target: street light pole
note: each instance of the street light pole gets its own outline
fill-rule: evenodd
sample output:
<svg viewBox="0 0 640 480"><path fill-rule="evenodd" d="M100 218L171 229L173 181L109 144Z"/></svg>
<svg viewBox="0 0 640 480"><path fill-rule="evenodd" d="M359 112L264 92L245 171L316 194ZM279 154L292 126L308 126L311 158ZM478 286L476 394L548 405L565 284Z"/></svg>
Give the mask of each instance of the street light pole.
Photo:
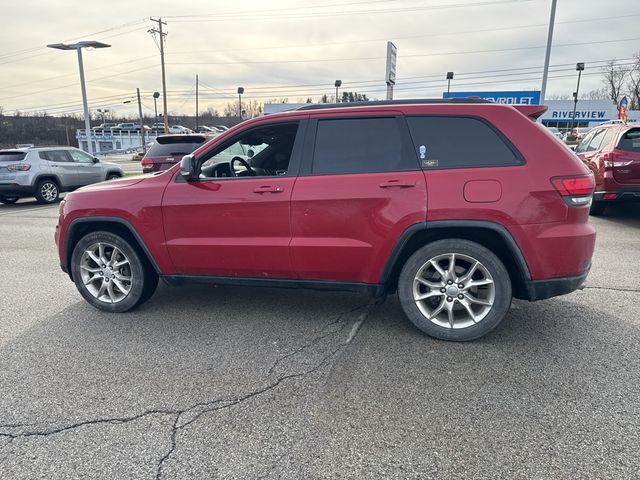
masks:
<svg viewBox="0 0 640 480"><path fill-rule="evenodd" d="M338 95L339 88L342 84L342 81L340 80L336 80L334 84L336 90L336 94L335 103L339 103L340 101Z"/></svg>
<svg viewBox="0 0 640 480"><path fill-rule="evenodd" d="M88 47L99 48L108 48L110 45L95 41L82 41L74 44L63 44L65 43L51 44L47 45L47 47L61 50L76 50L77 52L83 105L85 129L85 134L87 142L87 152L93 155L94 152L91 140L90 119L86 91L82 53L82 48Z"/></svg>
<svg viewBox="0 0 640 480"><path fill-rule="evenodd" d="M154 124L155 122L154 128L158 129L157 128L158 119L157 104L157 100L160 96L160 94L159 92L155 92L153 93L154 103L155 119Z"/></svg>
<svg viewBox="0 0 640 480"><path fill-rule="evenodd" d="M557 0L552 0L550 18L548 32L548 36L546 48L542 82L541 88L540 103L544 104L545 100L546 88L547 83L549 66L551 49L552 46L553 34L555 19Z"/></svg>
<svg viewBox="0 0 640 480"><path fill-rule="evenodd" d="M577 127L576 126L575 116L577 107L578 99L581 74L584 69L584 63L576 63L576 70L578 71L578 75L576 91L574 93L574 106L572 118L572 126L571 130Z"/></svg>
<svg viewBox="0 0 640 480"><path fill-rule="evenodd" d="M240 120L241 122L242 120L242 108L241 97L244 92L244 88L242 87L238 87L237 90L239 100L238 107L238 116Z"/></svg>
<svg viewBox="0 0 640 480"><path fill-rule="evenodd" d="M91 140L90 119L87 98L85 82L83 63L82 52L82 48L76 48L77 52L79 69L80 79L84 113L85 133L87 140L87 146L89 154L93 155L93 145Z"/></svg>
<svg viewBox="0 0 640 480"><path fill-rule="evenodd" d="M454 77L454 72L447 72L446 76L447 82L448 80L447 89L447 98L449 98L450 88L451 81Z"/></svg>

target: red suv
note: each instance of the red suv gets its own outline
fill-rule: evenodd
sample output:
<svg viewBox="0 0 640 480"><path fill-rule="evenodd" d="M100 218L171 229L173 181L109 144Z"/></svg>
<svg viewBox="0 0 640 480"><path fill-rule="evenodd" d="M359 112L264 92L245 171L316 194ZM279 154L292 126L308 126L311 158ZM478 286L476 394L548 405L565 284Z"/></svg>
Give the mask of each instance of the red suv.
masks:
<svg viewBox="0 0 640 480"><path fill-rule="evenodd" d="M612 202L640 201L640 127L632 125L620 124L611 124L597 127L590 131L576 148L576 152L582 161L590 168L594 175L596 185L591 210L591 215L602 215L607 205Z"/></svg>
<svg viewBox="0 0 640 480"><path fill-rule="evenodd" d="M581 285L589 272L596 234L587 217L595 180L579 159L533 119L547 108L536 106L511 106L463 100L370 102L362 104L316 105L246 121L200 147L166 172L86 187L68 195L62 203L56 237L62 269L69 274L83 297L97 308L111 312L124 312L151 298L159 278L172 285L193 282L231 285L285 287L366 292L378 298L396 291L405 314L419 329L436 338L459 341L476 339L494 329L508 313L512 297L537 300L571 292Z"/></svg>

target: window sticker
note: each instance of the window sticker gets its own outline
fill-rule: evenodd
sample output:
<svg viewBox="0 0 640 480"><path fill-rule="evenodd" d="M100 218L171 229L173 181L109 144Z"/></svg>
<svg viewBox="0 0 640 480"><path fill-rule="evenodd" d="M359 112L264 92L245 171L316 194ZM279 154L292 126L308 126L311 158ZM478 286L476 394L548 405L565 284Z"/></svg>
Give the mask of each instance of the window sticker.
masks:
<svg viewBox="0 0 640 480"><path fill-rule="evenodd" d="M423 159L422 158L421 163L422 168L427 168L438 167L438 160L434 159Z"/></svg>
<svg viewBox="0 0 640 480"><path fill-rule="evenodd" d="M422 160L426 158L426 152L427 150L425 145L420 145L419 147L419 151L420 159Z"/></svg>

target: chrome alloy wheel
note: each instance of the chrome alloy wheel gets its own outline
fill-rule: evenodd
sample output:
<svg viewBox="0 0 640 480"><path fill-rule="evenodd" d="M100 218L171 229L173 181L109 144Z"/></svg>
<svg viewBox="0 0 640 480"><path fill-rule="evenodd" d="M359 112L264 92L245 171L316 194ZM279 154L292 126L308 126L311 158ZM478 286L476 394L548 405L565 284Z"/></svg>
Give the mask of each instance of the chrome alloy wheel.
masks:
<svg viewBox="0 0 640 480"><path fill-rule="evenodd" d="M50 182L46 182L41 185L40 190L43 199L47 202L51 202L55 201L58 195L58 187L54 183Z"/></svg>
<svg viewBox="0 0 640 480"><path fill-rule="evenodd" d="M482 263L468 255L452 253L447 253L432 258L422 265L416 273L413 284L413 297L420 312L430 321L439 326L453 329L466 328L478 323L491 311L495 298L495 286L492 276Z"/></svg>
<svg viewBox="0 0 640 480"><path fill-rule="evenodd" d="M89 293L98 300L107 303L117 303L125 299L131 290L133 278L133 274L129 260L120 249L109 243L101 242L90 245L82 255L80 262L80 271L83 284Z"/></svg>

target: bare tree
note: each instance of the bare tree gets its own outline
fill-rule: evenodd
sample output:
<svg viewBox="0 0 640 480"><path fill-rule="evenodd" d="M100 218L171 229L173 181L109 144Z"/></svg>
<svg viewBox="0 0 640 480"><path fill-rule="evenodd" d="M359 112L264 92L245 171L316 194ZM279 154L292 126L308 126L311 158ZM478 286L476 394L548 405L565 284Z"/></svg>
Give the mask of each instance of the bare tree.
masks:
<svg viewBox="0 0 640 480"><path fill-rule="evenodd" d="M594 89L580 95L581 99L593 100L597 100L608 99L608 90L604 87L599 89Z"/></svg>
<svg viewBox="0 0 640 480"><path fill-rule="evenodd" d="M603 82L605 85L608 93L608 97L615 103L617 104L621 97L624 83L628 74L628 69L623 66L617 64L615 59L610 61L603 68Z"/></svg>
<svg viewBox="0 0 640 480"><path fill-rule="evenodd" d="M627 88L629 93L630 99L630 109L635 110L640 108L640 52L637 52L634 56L634 62L633 66L629 69L628 76Z"/></svg>

